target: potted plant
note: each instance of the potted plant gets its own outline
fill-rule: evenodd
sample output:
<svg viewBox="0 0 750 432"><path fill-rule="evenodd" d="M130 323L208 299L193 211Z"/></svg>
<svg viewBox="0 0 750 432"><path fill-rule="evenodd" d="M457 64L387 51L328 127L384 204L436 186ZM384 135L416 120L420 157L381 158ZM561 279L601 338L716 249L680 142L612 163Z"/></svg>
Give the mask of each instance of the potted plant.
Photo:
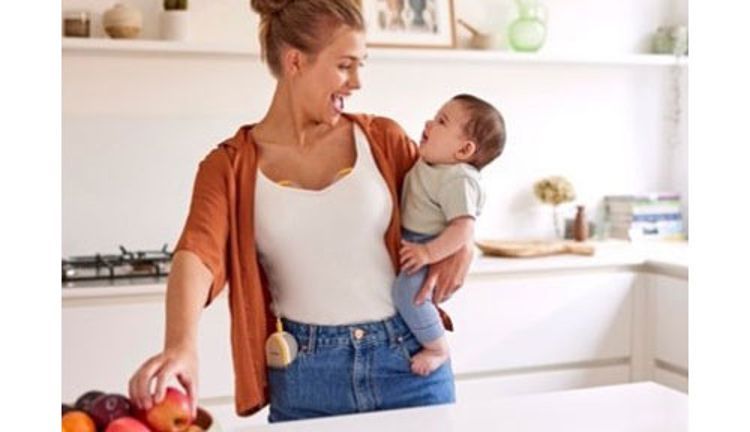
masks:
<svg viewBox="0 0 750 432"><path fill-rule="evenodd" d="M177 40L181 41L188 40L190 35L189 26L188 0L164 0L164 10L161 19L161 34L163 39L170 40Z"/></svg>
<svg viewBox="0 0 750 432"><path fill-rule="evenodd" d="M534 185L534 194L542 203L553 206L553 220L556 237L561 240L564 236L560 219L559 208L560 205L575 200L576 196L575 190L571 182L564 177L560 176L550 176L537 181Z"/></svg>

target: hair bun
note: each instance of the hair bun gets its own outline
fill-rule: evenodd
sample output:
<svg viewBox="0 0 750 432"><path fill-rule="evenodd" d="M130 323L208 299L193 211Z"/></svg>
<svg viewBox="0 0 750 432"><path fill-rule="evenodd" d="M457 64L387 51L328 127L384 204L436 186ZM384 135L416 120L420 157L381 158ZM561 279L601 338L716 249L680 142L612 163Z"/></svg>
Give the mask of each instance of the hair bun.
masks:
<svg viewBox="0 0 750 432"><path fill-rule="evenodd" d="M274 14L280 12L284 8L295 0L251 0L251 5L252 9L262 16L266 16Z"/></svg>

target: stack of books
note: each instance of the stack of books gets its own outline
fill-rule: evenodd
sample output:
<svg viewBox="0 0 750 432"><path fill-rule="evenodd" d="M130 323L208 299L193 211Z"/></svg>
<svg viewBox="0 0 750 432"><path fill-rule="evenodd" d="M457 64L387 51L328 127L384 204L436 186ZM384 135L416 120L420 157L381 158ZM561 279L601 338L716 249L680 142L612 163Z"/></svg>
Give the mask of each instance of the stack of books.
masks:
<svg viewBox="0 0 750 432"><path fill-rule="evenodd" d="M609 236L613 238L632 240L685 240L685 235L679 194L671 193L656 194L605 196L605 207L609 224Z"/></svg>

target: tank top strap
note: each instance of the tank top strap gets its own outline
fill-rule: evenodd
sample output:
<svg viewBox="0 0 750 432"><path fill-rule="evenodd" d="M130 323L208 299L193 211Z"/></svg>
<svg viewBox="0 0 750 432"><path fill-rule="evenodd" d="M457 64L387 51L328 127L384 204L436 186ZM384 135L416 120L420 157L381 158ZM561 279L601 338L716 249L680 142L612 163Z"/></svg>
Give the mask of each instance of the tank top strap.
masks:
<svg viewBox="0 0 750 432"><path fill-rule="evenodd" d="M361 161L363 169L365 167L370 170L377 167L371 149L370 144L364 132L358 124L354 124L354 135L355 145L359 161Z"/></svg>

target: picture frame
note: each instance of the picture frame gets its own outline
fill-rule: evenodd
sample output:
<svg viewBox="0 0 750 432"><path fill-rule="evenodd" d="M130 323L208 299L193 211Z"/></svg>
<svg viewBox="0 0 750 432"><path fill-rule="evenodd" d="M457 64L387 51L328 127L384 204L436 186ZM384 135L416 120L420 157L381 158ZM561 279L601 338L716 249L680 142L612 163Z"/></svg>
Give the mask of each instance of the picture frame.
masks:
<svg viewBox="0 0 750 432"><path fill-rule="evenodd" d="M454 0L361 0L362 11L367 27L367 45L371 47L406 48L454 48L456 44L456 33L454 17Z"/></svg>

